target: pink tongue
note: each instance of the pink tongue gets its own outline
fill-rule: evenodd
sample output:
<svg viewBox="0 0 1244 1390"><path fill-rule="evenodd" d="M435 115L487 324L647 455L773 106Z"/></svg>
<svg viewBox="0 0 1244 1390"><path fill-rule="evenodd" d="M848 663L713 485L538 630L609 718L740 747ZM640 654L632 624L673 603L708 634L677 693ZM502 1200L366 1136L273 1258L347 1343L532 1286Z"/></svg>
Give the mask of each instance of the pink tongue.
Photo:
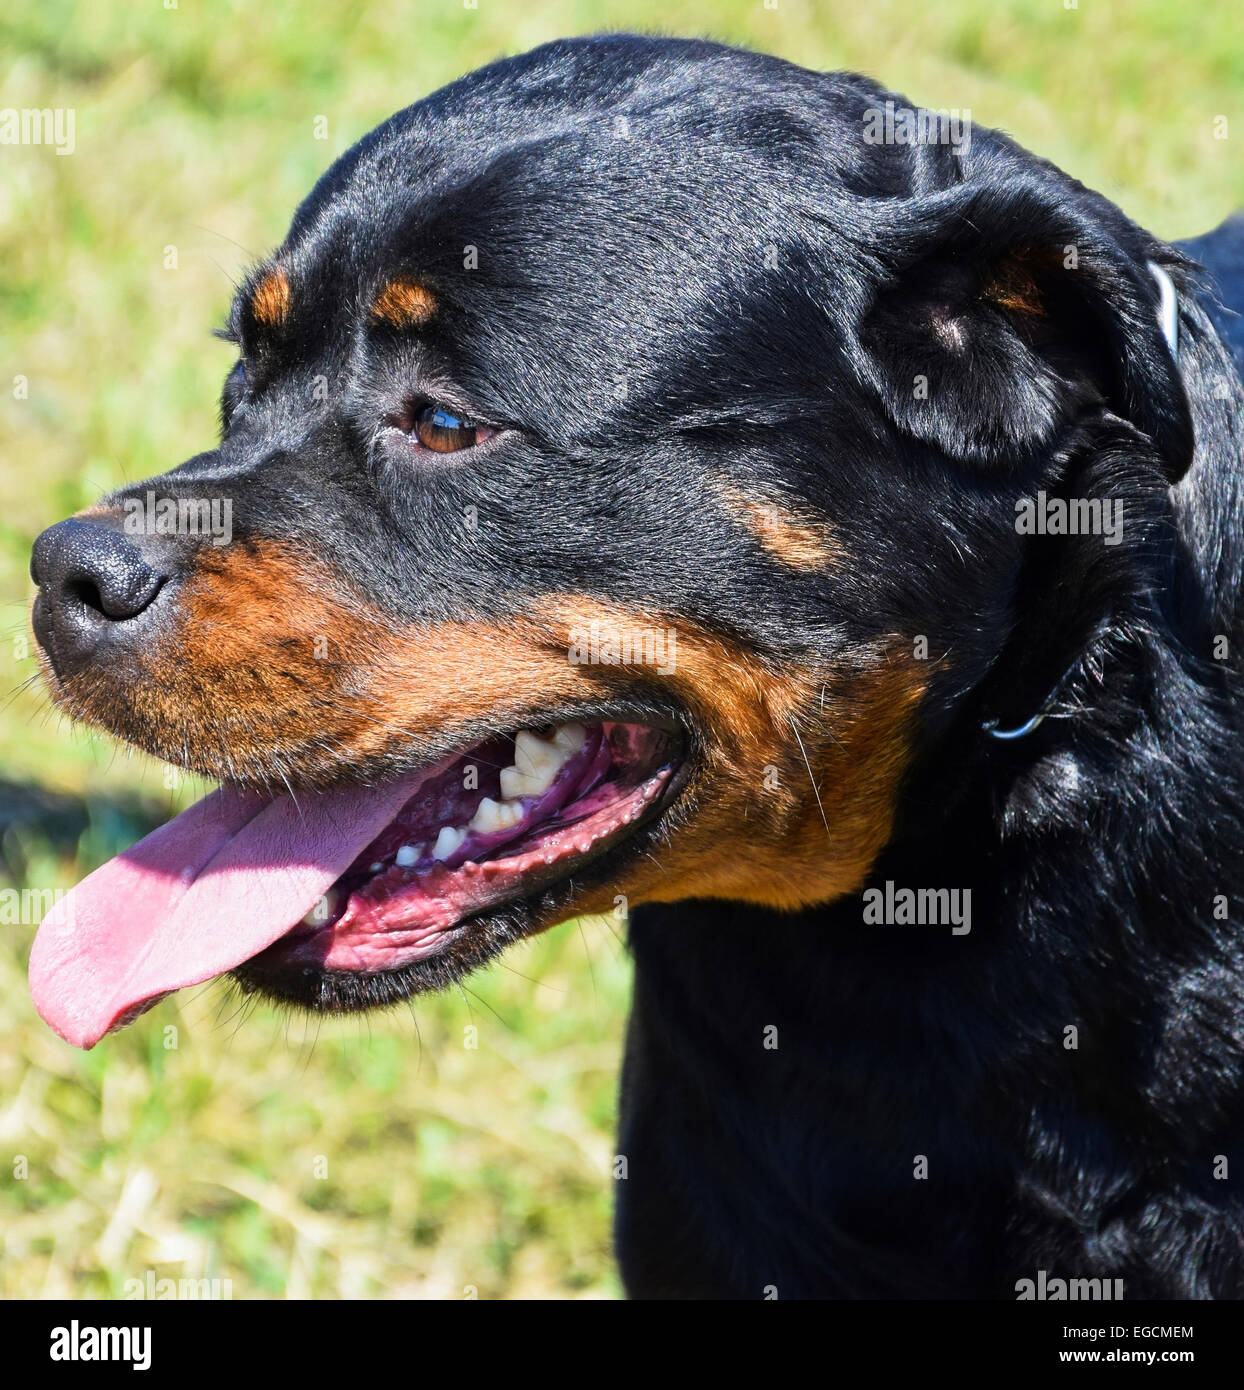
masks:
<svg viewBox="0 0 1244 1390"><path fill-rule="evenodd" d="M266 948L293 927L363 850L393 820L427 772L379 788L345 789L272 798L224 789L212 793L90 875L46 914L32 947L29 970L31 992L40 1016L65 1040L85 1049L167 992L201 982L229 970Z"/></svg>

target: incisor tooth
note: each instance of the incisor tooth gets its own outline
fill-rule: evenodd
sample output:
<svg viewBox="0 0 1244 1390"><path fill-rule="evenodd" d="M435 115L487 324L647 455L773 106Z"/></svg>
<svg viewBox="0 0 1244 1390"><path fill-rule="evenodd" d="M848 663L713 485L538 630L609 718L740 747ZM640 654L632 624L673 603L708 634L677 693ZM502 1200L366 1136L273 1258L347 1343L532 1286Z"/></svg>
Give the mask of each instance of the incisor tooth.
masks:
<svg viewBox="0 0 1244 1390"><path fill-rule="evenodd" d="M398 867L411 867L417 862L424 846L403 845L398 850L395 856L395 862Z"/></svg>
<svg viewBox="0 0 1244 1390"><path fill-rule="evenodd" d="M443 861L452 855L466 839L467 832L465 827L456 827L446 826L441 828L432 851L432 857L439 861Z"/></svg>

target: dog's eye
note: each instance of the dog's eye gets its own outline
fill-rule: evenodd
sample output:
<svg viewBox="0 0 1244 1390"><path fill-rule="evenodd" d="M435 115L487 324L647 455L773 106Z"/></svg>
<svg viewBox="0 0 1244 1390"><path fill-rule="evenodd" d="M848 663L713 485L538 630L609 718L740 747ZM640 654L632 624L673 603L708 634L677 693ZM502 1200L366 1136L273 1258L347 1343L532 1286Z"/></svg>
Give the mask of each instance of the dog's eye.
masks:
<svg viewBox="0 0 1244 1390"><path fill-rule="evenodd" d="M491 427L475 424L456 415L441 407L428 405L417 411L414 417L411 432L420 447L439 453L451 453L473 448L497 432Z"/></svg>

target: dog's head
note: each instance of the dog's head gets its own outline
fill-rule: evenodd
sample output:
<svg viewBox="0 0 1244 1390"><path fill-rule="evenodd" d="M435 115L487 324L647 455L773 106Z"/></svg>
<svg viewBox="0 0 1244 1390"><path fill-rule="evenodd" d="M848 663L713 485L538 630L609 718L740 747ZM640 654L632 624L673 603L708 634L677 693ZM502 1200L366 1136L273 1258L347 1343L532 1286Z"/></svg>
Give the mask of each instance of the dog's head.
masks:
<svg viewBox="0 0 1244 1390"><path fill-rule="evenodd" d="M1017 504L1035 495L1128 485L1158 495L1189 461L1188 405L1158 328L1151 242L1109 205L991 132L956 141L945 118L914 141L896 135L894 100L868 83L700 43L612 37L556 44L475 73L389 120L333 165L298 211L286 240L237 295L226 332L239 351L224 388L220 446L51 529L35 545L35 625L49 684L62 707L150 751L229 785L79 889L73 923L46 926L34 961L42 1007L67 1036L87 1041L160 991L236 966L244 983L320 1008L363 1007L449 980L522 935L619 904L714 896L795 909L857 892L892 834L906 776L924 748L978 727L1000 696L1037 698L1099 614L1100 535L1042 552L1016 526Z"/></svg>

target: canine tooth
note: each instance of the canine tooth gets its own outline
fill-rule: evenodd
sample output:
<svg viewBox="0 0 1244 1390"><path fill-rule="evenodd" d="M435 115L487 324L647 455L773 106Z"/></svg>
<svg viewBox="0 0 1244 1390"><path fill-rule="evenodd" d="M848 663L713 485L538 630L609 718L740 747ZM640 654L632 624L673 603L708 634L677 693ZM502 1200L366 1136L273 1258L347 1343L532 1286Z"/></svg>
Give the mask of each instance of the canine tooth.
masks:
<svg viewBox="0 0 1244 1390"><path fill-rule="evenodd" d="M395 862L398 867L411 867L417 862L421 855L423 846L403 845L398 850L395 857Z"/></svg>
<svg viewBox="0 0 1244 1390"><path fill-rule="evenodd" d="M467 837L467 827L458 827L446 826L441 828L432 851L432 857L439 861L443 861L452 855L461 845Z"/></svg>
<svg viewBox="0 0 1244 1390"><path fill-rule="evenodd" d="M568 756L577 752L583 747L586 740L586 731L583 725L578 723L567 723L559 726L554 735L554 743Z"/></svg>
<svg viewBox="0 0 1244 1390"><path fill-rule="evenodd" d="M470 828L485 833L490 833L511 828L520 822L524 813L521 806L510 800L496 801L488 797L483 797L470 823Z"/></svg>

